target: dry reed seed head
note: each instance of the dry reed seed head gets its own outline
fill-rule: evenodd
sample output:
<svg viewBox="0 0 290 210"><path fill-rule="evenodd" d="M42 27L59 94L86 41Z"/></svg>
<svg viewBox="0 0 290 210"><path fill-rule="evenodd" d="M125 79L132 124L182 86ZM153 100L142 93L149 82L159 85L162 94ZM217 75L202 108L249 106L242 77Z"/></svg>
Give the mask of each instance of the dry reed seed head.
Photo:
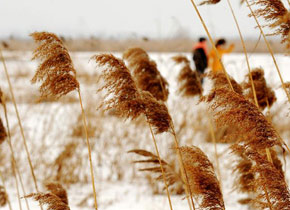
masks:
<svg viewBox="0 0 290 210"><path fill-rule="evenodd" d="M0 186L0 207L4 207L8 202L8 196L6 192L4 187L2 186Z"/></svg>
<svg viewBox="0 0 290 210"><path fill-rule="evenodd" d="M46 32L35 32L31 34L36 43L39 43L39 47L34 50L34 55L32 59L40 60L40 64L37 69L36 73L31 81L32 83L41 82L42 83L39 89L42 98L49 98L51 97L57 99L69 93L70 92L79 88L79 84L76 78L76 72L69 54L62 42L55 34Z"/></svg>
<svg viewBox="0 0 290 210"><path fill-rule="evenodd" d="M122 117L134 119L141 115L144 111L144 105L139 92L131 75L129 71L122 60L117 58L110 54L103 54L92 57L96 60L97 65L103 68L101 76L105 83L98 91L104 90L104 88L107 92L104 98L105 99L101 105L105 107L106 111L113 108L116 109L118 115Z"/></svg>
<svg viewBox="0 0 290 210"><path fill-rule="evenodd" d="M252 69L251 73L255 89L257 100L258 100L259 108L263 109L269 106L270 108L277 99L275 95L275 93L271 88L267 86L265 78L263 69L259 68L257 68L253 70ZM254 95L252 90L252 86L248 73L247 78L248 76L248 81L244 83L243 87L246 93L245 96L247 98L252 102L254 103Z"/></svg>
<svg viewBox="0 0 290 210"><path fill-rule="evenodd" d="M61 199L59 197L52 193L43 193L39 192L41 193L34 193L24 196L26 198L32 198L40 203L40 205L46 205L48 210L70 210L69 206L67 204L63 203Z"/></svg>
<svg viewBox="0 0 290 210"><path fill-rule="evenodd" d="M214 88L221 88L226 87L230 89L231 89L228 81L226 76L223 72L213 73L215 72L211 72L206 74L206 76L207 76L212 80L214 84ZM228 75L232 86L235 92L241 95L243 95L243 91L241 86L229 75Z"/></svg>
<svg viewBox="0 0 290 210"><path fill-rule="evenodd" d="M4 102L3 97L4 99L4 95L1 88L0 89L0 104L3 104Z"/></svg>
<svg viewBox="0 0 290 210"><path fill-rule="evenodd" d="M202 6L200 5L211 4L216 4L220 2L220 0L206 0L202 2L198 5Z"/></svg>
<svg viewBox="0 0 290 210"><path fill-rule="evenodd" d="M123 59L127 60L131 62L133 62L135 60L141 59L145 59L149 60L149 57L145 50L144 50L141 48L130 48L125 51L124 51L123 55Z"/></svg>
<svg viewBox="0 0 290 210"><path fill-rule="evenodd" d="M66 191L59 183L55 182L47 182L46 181L45 186L49 192L47 193L41 193L43 192L36 193L32 193L23 197L28 198L32 197L33 198L41 204L39 205L47 205L47 209L50 210L70 210L68 203L68 200Z"/></svg>
<svg viewBox="0 0 290 210"><path fill-rule="evenodd" d="M60 183L56 182L46 182L45 185L46 189L53 194L60 198L60 200L64 203L68 205L68 198L67 193L66 191Z"/></svg>
<svg viewBox="0 0 290 210"><path fill-rule="evenodd" d="M265 25L273 29L277 29L270 35L281 35L282 39L282 43L286 43L287 48L289 49L290 45L290 17L289 12L281 0L258 0L256 1L252 0L251 2L253 6L254 5L258 6L258 9L255 10L254 13L256 16L261 17L269 24Z"/></svg>
<svg viewBox="0 0 290 210"><path fill-rule="evenodd" d="M203 100L209 103L209 107L212 111L217 127L226 126L234 127L239 129L235 129L236 134L242 137L236 144L242 144L245 148L249 147L256 150L263 150L266 148L270 148L275 145L279 145L281 147L280 139L276 131L270 123L254 104L250 102L241 95L227 88L221 88L217 89L213 89L209 95L203 98Z"/></svg>
<svg viewBox="0 0 290 210"><path fill-rule="evenodd" d="M213 209L217 210L220 209L224 210L225 209L224 205L223 196L221 191L219 182L215 174L213 166L206 155L197 147L193 146L194 147L180 147L179 149L182 155L184 166L188 179L190 189L194 197L200 200L200 208L209 209Z"/></svg>
<svg viewBox="0 0 290 210"><path fill-rule="evenodd" d="M185 63L185 64L182 69L181 69L177 79L178 79L179 89L179 93L180 93L184 96L192 97L193 96L202 94L202 88L200 79L196 71L192 71L192 70L189 63Z"/></svg>
<svg viewBox="0 0 290 210"><path fill-rule="evenodd" d="M270 208L266 200L265 187L273 209L277 210L284 209L289 209L290 203L290 195L288 187L283 174L271 163L264 157L255 151L251 149L247 149L246 155L256 163L253 167L253 170L258 176L255 182L258 190L259 194L256 199L256 205L261 208Z"/></svg>
<svg viewBox="0 0 290 210"><path fill-rule="evenodd" d="M184 64L182 63L190 65L190 62L188 58L182 55L177 55L173 57L172 56L172 60L174 60L176 64Z"/></svg>
<svg viewBox="0 0 290 210"><path fill-rule="evenodd" d="M237 164L234 169L234 170L237 174L237 176L235 180L235 186L238 190L239 192L246 193L255 193L256 191L255 178L255 174L252 170L253 164L251 160L245 155L243 148L242 149L235 149L232 147L233 152L238 156ZM239 147L241 148L241 146L237 146Z"/></svg>
<svg viewBox="0 0 290 210"><path fill-rule="evenodd" d="M129 68L132 72L134 79L135 77L137 87L143 90L148 91L158 100L167 101L169 92L168 87L168 83L158 70L155 62L151 60L150 59L148 55L143 49L139 48L131 48L124 52L123 57L127 62Z"/></svg>
<svg viewBox="0 0 290 210"><path fill-rule="evenodd" d="M5 140L7 136L7 133L2 121L1 117L0 119L0 144L2 144Z"/></svg>
<svg viewBox="0 0 290 210"><path fill-rule="evenodd" d="M172 120L170 115L166 106L163 102L159 101L157 101L157 99L152 96L152 94L147 91L143 91L142 90L141 95L145 109L144 113L146 117L148 122L152 127L154 131L155 134L171 131L172 127Z"/></svg>

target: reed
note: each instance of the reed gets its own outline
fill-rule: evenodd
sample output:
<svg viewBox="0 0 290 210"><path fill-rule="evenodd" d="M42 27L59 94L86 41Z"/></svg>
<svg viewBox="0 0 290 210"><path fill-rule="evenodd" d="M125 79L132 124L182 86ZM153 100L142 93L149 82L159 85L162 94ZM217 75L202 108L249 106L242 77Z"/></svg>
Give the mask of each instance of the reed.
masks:
<svg viewBox="0 0 290 210"><path fill-rule="evenodd" d="M40 44L34 51L33 59L36 59L40 61L40 65L39 65L35 74L31 81L32 83L41 82L42 83L39 89L42 98L46 98L51 97L57 99L67 94L72 91L76 90L78 94L82 117L83 125L85 132L85 138L89 156L90 172L92 186L93 190L94 198L94 205L95 209L98 209L97 201L97 197L95 185L95 179L94 175L92 159L90 142L88 137L87 126L86 118L85 113L83 106L79 83L76 77L76 71L74 67L68 51L65 47L63 43L55 34L46 32L35 32L31 34L31 35L36 43Z"/></svg>
<svg viewBox="0 0 290 210"><path fill-rule="evenodd" d="M19 178L22 190L25 196L26 192L25 187L24 187L22 175L19 171L19 169L18 165L16 161L15 154L12 144L11 135L8 117L6 105L6 101L4 93L3 93L0 88L0 103L2 106L3 107L6 124L7 130L7 140L11 154L12 160L12 168L13 174L15 181L16 186L17 194L19 205L20 210L22 210L22 205L20 199L20 195L17 177L18 174ZM27 199L25 197L25 200L26 206L28 210L30 209ZM0 120L1 122L1 118Z"/></svg>
<svg viewBox="0 0 290 210"><path fill-rule="evenodd" d="M23 141L25 151L27 160L28 160L29 165L31 174L33 179L34 186L37 192L39 192L36 178L33 167L29 151L28 149L27 142L26 138L24 134L24 130L22 124L22 123L18 109L15 97L14 95L12 83L11 84L10 78L4 57L2 53L2 49L0 47L0 54L1 60L3 64L5 74L9 88L10 94L11 95L14 108L17 118L18 125L20 129L21 136ZM42 206L40 206L41 210L42 210Z"/></svg>
<svg viewBox="0 0 290 210"><path fill-rule="evenodd" d="M223 198L219 182L214 172L214 169L212 164L207 157L198 147L193 146L191 147L180 147L179 149L182 154L184 165L186 171L188 176L189 184L191 191L194 197L198 200L200 200L200 205L199 203L200 208L205 209L214 209L219 210L217 209L224 210L225 208Z"/></svg>
<svg viewBox="0 0 290 210"><path fill-rule="evenodd" d="M172 204L165 173L157 145L156 139L153 130L155 131L155 134L167 132L170 127L171 122L171 118L168 113L167 107L161 102L157 101L149 92L138 90L136 85L128 69L123 61L114 57L113 55L105 54L99 55L93 57L97 64L102 67L107 66L102 71L101 77L106 83L98 90L100 91L106 89L107 92L101 105L107 110L114 108L119 116L127 118L135 119L143 114L146 116L146 120L149 127L162 174L163 179L165 186L170 209L173 210ZM109 97L113 94L113 98Z"/></svg>

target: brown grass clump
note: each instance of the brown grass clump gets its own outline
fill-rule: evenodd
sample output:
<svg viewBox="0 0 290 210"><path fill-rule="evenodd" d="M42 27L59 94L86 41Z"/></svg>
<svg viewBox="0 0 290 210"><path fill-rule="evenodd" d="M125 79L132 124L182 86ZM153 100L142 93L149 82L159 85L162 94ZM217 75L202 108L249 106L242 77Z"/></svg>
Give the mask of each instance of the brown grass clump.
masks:
<svg viewBox="0 0 290 210"><path fill-rule="evenodd" d="M2 144L6 138L7 137L7 133L2 121L1 117L0 119L0 144Z"/></svg>
<svg viewBox="0 0 290 210"><path fill-rule="evenodd" d="M267 86L266 81L264 77L264 73L263 69L259 68L257 68L253 70L252 69L251 73L253 80L257 98L259 106L259 108L263 109L267 107L268 105L270 108L277 99L274 92L271 88ZM254 103L254 98L252 88L250 81L249 81L244 84L244 90L248 91L247 92L245 95L250 101ZM248 75L247 75L248 77L250 76Z"/></svg>
<svg viewBox="0 0 290 210"><path fill-rule="evenodd" d="M131 48L123 53L123 57L128 63L128 67L132 72L134 79L135 77L137 87L141 89L149 92L158 100L167 101L169 92L168 87L168 83L165 79L160 73L157 68L157 64L149 58L148 54L142 49L138 48Z"/></svg>
<svg viewBox="0 0 290 210"><path fill-rule="evenodd" d="M184 166L185 170L187 174L190 188L193 196L200 200L200 208L209 209L213 209L217 210L219 209L223 210L225 209L224 205L223 196L221 191L219 182L215 174L213 166L206 155L197 147L181 147L179 148L183 158Z"/></svg>
<svg viewBox="0 0 290 210"><path fill-rule="evenodd" d="M8 202L8 196L6 192L4 187L2 186L0 186L0 207L4 207Z"/></svg>
<svg viewBox="0 0 290 210"><path fill-rule="evenodd" d="M222 88L227 87L225 88L231 89L227 79L224 73L222 72L215 73L211 72L206 75L214 82L214 87L217 88ZM242 88L233 78L229 76L229 78L235 92L241 95L243 94L243 92Z"/></svg>
<svg viewBox="0 0 290 210"><path fill-rule="evenodd" d="M24 196L28 198L32 197L33 198L41 204L39 205L47 205L47 209L50 210L70 210L68 203L68 200L66 191L60 184L51 182L45 184L46 187L49 192L45 193L40 192L38 193L33 193L26 196Z"/></svg>
<svg viewBox="0 0 290 210"><path fill-rule="evenodd" d="M252 4L258 6L258 9L255 10L254 13L257 17L263 17L266 22L268 22L267 26L271 28L272 29L277 29L270 35L281 35L282 41L282 43L286 43L288 50L290 47L290 13L284 5L282 1L280 0L259 0L255 1L252 1Z"/></svg>
<svg viewBox="0 0 290 210"><path fill-rule="evenodd" d="M228 88L219 88L217 89L213 89L209 95L202 99L210 104L210 108L213 112L214 118L218 127L225 126L230 126L235 128L235 134L241 137L238 141L238 143L242 143L245 148L250 147L256 150L261 150L266 148L270 148L275 145L280 145L281 147L280 139L276 131L273 127L264 116L253 103L250 102L241 95L237 93L232 91Z"/></svg>
<svg viewBox="0 0 290 210"><path fill-rule="evenodd" d="M53 98L57 99L64 95L65 95L74 90L79 88L79 84L76 78L76 72L69 54L62 42L55 34L46 32L35 32L31 34L31 35L36 43L39 43L39 45L34 51L34 55L32 59L34 60L37 59L42 63L38 67L36 73L30 82L34 83L42 81L42 83L39 89L42 98Z"/></svg>
<svg viewBox="0 0 290 210"><path fill-rule="evenodd" d="M176 56L172 59L178 64L183 64L183 65L182 69L181 69L177 79L178 79L179 87L179 93L184 96L189 96L201 95L202 93L202 88L201 84L200 79L196 71L194 71L191 69L189 60L184 56Z"/></svg>
<svg viewBox="0 0 290 210"><path fill-rule="evenodd" d="M163 177L162 176L162 172L160 167L159 162L158 156L157 156L150 152L145 150L137 149L135 149L133 150L128 151L128 153L133 153L148 159L132 161L134 162L132 163L139 164L143 164L141 165L150 164L154 166L152 167L148 167L139 169L139 171L145 171L158 174L158 177L156 177L156 180L161 181ZM170 192L174 192L173 191L177 194L184 194L183 183L181 176L178 173L173 165L166 162L165 160L161 159L162 164L166 180L167 181L167 185L172 187Z"/></svg>

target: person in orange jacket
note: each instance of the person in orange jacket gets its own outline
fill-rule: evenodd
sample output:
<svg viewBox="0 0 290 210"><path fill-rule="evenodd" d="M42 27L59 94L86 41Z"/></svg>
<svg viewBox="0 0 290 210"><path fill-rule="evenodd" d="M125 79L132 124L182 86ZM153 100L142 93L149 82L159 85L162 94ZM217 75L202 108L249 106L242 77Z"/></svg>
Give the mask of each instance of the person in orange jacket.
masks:
<svg viewBox="0 0 290 210"><path fill-rule="evenodd" d="M220 72L222 71L222 67L221 63L220 63L215 51L212 49L209 55L209 61L211 69L214 73ZM227 48L225 47L226 43L226 40L224 39L219 39L216 43L215 45L219 54L219 55L221 59L223 55L227 53L231 53L232 52L234 48L234 44L232 44Z"/></svg>

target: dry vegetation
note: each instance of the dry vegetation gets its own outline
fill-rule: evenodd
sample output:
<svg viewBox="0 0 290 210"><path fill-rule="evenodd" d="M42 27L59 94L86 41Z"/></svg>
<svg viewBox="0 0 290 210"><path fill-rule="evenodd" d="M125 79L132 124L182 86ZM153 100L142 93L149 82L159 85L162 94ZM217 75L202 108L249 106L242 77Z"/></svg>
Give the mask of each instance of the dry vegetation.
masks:
<svg viewBox="0 0 290 210"><path fill-rule="evenodd" d="M15 186L19 203L17 207L23 209L23 199L26 203L26 208L30 209L27 198L32 198L40 204L39 209L60 210L69 210L72 198L66 190L76 185L79 191L82 185L91 187L85 189L86 193L77 193L80 208L103 209L102 182L117 182L129 180L136 186L145 180L156 194L166 194L170 210L176 209L176 195L185 196L189 209L205 209L220 210L228 209L224 198L229 197L229 182L236 194L243 193L242 198L235 202L253 209L268 209L273 210L290 209L290 194L287 181L286 160L289 160L289 120L285 115L281 115L277 97L261 68L252 69L240 83L225 72L200 75L192 68L187 56L177 55L171 58L173 72L176 76L175 95L169 92L171 84L167 76L162 75L157 62L142 48L129 48L124 51L121 59L112 54L103 54L91 55L90 64L86 64L85 69L90 65L95 73L80 70L80 66L73 64L73 59L66 47L64 41L51 32L36 32L30 35L38 45L33 53L32 60L40 62L30 82L40 84L39 93L34 89L22 90L27 92L23 100L14 97L13 87L17 97L23 93L15 80L12 84L5 64L4 68L8 83L4 92L0 91L1 116L0 121L1 167L0 174L3 184L0 188L0 206L8 206L12 210L4 180L8 180L10 188ZM260 7L250 15L264 18L275 35L281 35L281 39L289 51L289 12L281 1L259 0L250 4ZM25 81L31 76L31 71L16 73L10 77ZM277 67L282 87L289 97L289 82L284 82ZM217 4L218 0L201 1L200 5ZM225 173L235 174L235 180L225 177ZM36 184L44 180L45 191ZM206 80L206 91L201 84L202 77ZM225 153L234 164L227 164ZM33 115L46 119L38 122ZM22 144L24 144L27 159L25 159ZM15 183L10 181L9 176L14 176ZM21 107L22 119L17 108ZM122 200L127 197L117 194ZM11 110L13 105L17 115ZM223 151L219 152L217 147L221 147ZM3 65L6 60L1 56ZM36 143L28 139L33 137ZM31 187L33 179L35 189ZM41 123L41 130L36 126ZM29 133L26 140L24 133ZM24 142L18 142L21 137Z"/></svg>

